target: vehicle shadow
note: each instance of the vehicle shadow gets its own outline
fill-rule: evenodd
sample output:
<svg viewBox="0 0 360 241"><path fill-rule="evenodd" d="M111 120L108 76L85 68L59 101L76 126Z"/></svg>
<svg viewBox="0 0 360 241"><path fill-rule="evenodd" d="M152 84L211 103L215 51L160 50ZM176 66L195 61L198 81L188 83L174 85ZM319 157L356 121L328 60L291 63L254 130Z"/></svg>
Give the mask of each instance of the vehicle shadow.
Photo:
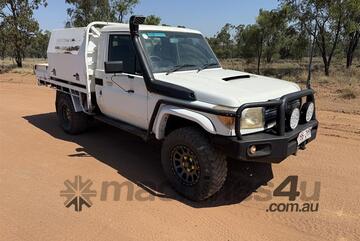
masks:
<svg viewBox="0 0 360 241"><path fill-rule="evenodd" d="M155 142L145 143L139 138L110 126L101 123L97 123L87 132L81 135L72 136L63 132L57 123L56 112L22 117L34 126L42 130L55 138L66 141L77 143L82 148L76 148L73 153L63 153L74 158L78 157L91 156L116 170L121 175L150 194L160 198L173 199L195 208L213 207L240 203L246 199L262 185L265 184L273 178L271 166L267 164L245 163L233 160L229 160L228 165L229 172L228 177L223 189L217 194L208 200L200 202L193 202L186 199L175 192L170 186L163 173L160 158L160 154L161 146L159 142Z"/></svg>

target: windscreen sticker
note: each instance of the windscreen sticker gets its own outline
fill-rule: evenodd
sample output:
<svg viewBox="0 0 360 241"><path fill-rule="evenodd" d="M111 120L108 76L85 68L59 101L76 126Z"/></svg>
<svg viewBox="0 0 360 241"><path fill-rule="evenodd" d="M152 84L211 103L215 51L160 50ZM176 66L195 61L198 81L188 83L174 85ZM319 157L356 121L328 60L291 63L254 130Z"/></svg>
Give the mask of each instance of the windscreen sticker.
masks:
<svg viewBox="0 0 360 241"><path fill-rule="evenodd" d="M146 34L148 35L146 36L151 37L166 37L166 34L163 32L150 32Z"/></svg>
<svg viewBox="0 0 360 241"><path fill-rule="evenodd" d="M144 39L148 39L149 38L147 34L143 33L145 34L142 34L142 35Z"/></svg>

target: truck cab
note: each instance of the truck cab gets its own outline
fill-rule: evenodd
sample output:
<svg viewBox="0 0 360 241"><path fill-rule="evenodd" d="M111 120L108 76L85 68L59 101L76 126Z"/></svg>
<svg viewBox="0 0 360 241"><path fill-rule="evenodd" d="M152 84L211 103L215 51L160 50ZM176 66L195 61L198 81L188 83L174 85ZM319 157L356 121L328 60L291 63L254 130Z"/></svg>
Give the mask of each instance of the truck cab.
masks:
<svg viewBox="0 0 360 241"><path fill-rule="evenodd" d="M219 191L225 181L227 174L227 158L233 158L239 161L271 163L279 163L297 151L316 138L318 123L316 119L314 91L309 88L301 90L297 84L281 80L223 68L204 37L199 31L183 28L142 25L144 17L134 16L130 20L130 24L103 23L95 22L85 28L58 30L53 32L50 41L48 51L49 64L35 65L35 71L40 85L46 85L57 89L56 108L60 125L69 134L78 134L85 130L89 119L96 119L137 135L145 140L154 139L162 142L161 159L166 176L177 191L193 200L204 200Z"/></svg>

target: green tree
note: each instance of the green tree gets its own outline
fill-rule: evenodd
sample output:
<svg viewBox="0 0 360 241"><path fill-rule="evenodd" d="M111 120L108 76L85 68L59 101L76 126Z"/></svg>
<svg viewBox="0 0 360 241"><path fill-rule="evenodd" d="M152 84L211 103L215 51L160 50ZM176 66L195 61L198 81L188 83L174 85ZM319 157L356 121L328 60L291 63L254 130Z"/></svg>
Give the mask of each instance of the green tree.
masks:
<svg viewBox="0 0 360 241"><path fill-rule="evenodd" d="M146 17L145 22L144 24L149 25L160 25L161 23L161 18L157 16L153 15L150 15Z"/></svg>
<svg viewBox="0 0 360 241"><path fill-rule="evenodd" d="M258 24L253 24L251 25L247 25L244 29L242 33L242 35L243 43L241 49L242 56L249 60L255 57L257 58L257 73L260 74L260 71L261 59L263 55L264 37L263 31L262 30Z"/></svg>
<svg viewBox="0 0 360 241"><path fill-rule="evenodd" d="M231 31L235 28L232 24L227 23L214 37L208 39L208 41L215 53L219 58L225 58L223 59L234 57L234 44L231 35Z"/></svg>
<svg viewBox="0 0 360 241"><path fill-rule="evenodd" d="M329 76L331 62L337 48L339 42L342 29L345 19L345 9L343 6L344 0L280 0L283 7L289 9L293 20L298 22L301 27L307 30L308 34L313 37L323 59L325 75Z"/></svg>
<svg viewBox="0 0 360 241"><path fill-rule="evenodd" d="M243 34L244 28L245 30L245 25L239 24L241 25L235 26L234 30L235 30L234 40L235 48L235 56L238 57L242 57L242 46L244 43Z"/></svg>
<svg viewBox="0 0 360 241"><path fill-rule="evenodd" d="M359 43L360 37L360 0L346 0L343 6L346 10L345 15L344 32L346 45L346 67L349 68L353 65L352 64L355 52Z"/></svg>
<svg viewBox="0 0 360 241"><path fill-rule="evenodd" d="M306 55L309 43L309 39L306 31L302 30L298 31L294 26L289 26L285 31L282 40L280 44L279 53L281 59L295 59L299 60L301 59Z"/></svg>
<svg viewBox="0 0 360 241"><path fill-rule="evenodd" d="M271 62L273 57L275 53L279 52L280 47L282 42L285 37L285 33L287 26L286 11L282 10L279 11L275 10L270 11L260 10L259 15L257 18L257 23L260 29L263 36L264 44L264 54L267 63Z"/></svg>
<svg viewBox="0 0 360 241"><path fill-rule="evenodd" d="M75 27L82 27L86 26L90 23L96 21L104 21L111 22L115 21L115 12L111 7L108 0L66 0L64 1L71 6L67 9L67 13L70 18L71 25Z"/></svg>
<svg viewBox="0 0 360 241"><path fill-rule="evenodd" d="M114 11L118 22L123 23L124 23L125 18L128 14L132 14L133 12L134 7L141 1L139 0L111 0L111 5Z"/></svg>
<svg viewBox="0 0 360 241"><path fill-rule="evenodd" d="M260 10L255 24L244 27L242 26L238 26L237 31L235 38L237 42L238 48L242 56L249 60L255 57L257 58L257 73L260 74L261 61L264 55L267 62L271 62L274 55L279 52L286 31L287 25L286 10L274 10L270 11Z"/></svg>
<svg viewBox="0 0 360 241"><path fill-rule="evenodd" d="M37 21L34 20L33 15L33 11L37 9L41 5L47 6L47 0L34 0L30 1L16 0L0 0L0 15L1 21L7 29L6 38L7 36L7 42L13 50L13 54L18 67L22 67L22 61L24 57L26 47L30 42L31 37L38 31L39 27Z"/></svg>
<svg viewBox="0 0 360 241"><path fill-rule="evenodd" d="M8 46L7 41L6 33L7 31L6 26L4 22L0 22L0 55L1 59L4 59L7 55Z"/></svg>
<svg viewBox="0 0 360 241"><path fill-rule="evenodd" d="M34 36L31 41L29 46L27 47L26 54L27 57L38 58L46 58L47 56L47 48L50 37L50 32L48 31L38 31Z"/></svg>
<svg viewBox="0 0 360 241"><path fill-rule="evenodd" d="M212 36L214 37L206 38L206 39L209 44L214 52L217 56L218 57L220 58L220 54L219 54L221 50L220 49L220 43L219 39L216 38L216 36Z"/></svg>

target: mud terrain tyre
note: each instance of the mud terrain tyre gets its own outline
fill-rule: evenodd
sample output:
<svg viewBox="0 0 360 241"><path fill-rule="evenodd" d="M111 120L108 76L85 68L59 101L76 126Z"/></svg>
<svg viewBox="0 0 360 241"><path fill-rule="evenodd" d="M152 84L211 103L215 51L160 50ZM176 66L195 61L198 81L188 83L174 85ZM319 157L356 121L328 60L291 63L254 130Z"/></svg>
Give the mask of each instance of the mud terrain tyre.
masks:
<svg viewBox="0 0 360 241"><path fill-rule="evenodd" d="M87 129L88 125L88 116L85 114L81 112L75 112L71 98L69 95L64 93L58 92L56 96L56 107L57 117L59 124L61 127L66 133L74 135L79 134L83 132Z"/></svg>
<svg viewBox="0 0 360 241"><path fill-rule="evenodd" d="M224 155L213 147L204 133L198 129L193 127L185 127L174 131L167 136L162 146L161 156L163 168L166 176L175 190L190 200L199 201L205 200L213 195L221 189L226 179L227 173L227 164L225 155Z"/></svg>

